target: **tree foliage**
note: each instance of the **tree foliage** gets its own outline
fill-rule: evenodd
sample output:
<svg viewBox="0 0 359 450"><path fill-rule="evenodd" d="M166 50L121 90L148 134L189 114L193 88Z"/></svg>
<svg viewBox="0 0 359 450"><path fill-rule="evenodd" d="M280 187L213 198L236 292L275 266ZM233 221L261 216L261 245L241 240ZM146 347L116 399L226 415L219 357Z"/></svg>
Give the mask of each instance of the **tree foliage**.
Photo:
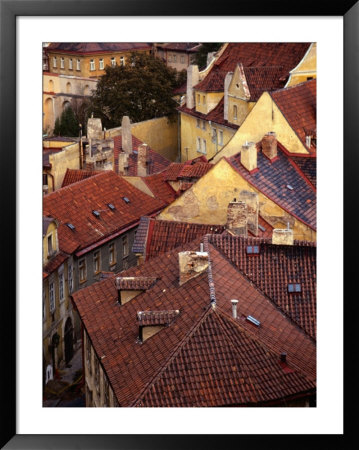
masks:
<svg viewBox="0 0 359 450"><path fill-rule="evenodd" d="M223 44L221 43L202 43L197 53L195 54L193 63L199 67L199 70L203 70L207 65L207 57L208 53L217 51Z"/></svg>
<svg viewBox="0 0 359 450"><path fill-rule="evenodd" d="M173 89L183 82L183 74L178 73L175 69L166 66L162 60L151 55L133 53L125 66L105 67L105 73L98 82L96 90L93 94L91 101L92 111L95 117L100 117L104 126L109 128L121 125L122 117L127 115L133 123L163 116L171 116L175 111L177 105L173 97Z"/></svg>
<svg viewBox="0 0 359 450"><path fill-rule="evenodd" d="M63 136L74 137L78 136L79 132L79 124L77 119L71 106L67 106L63 111L60 117L56 119L55 123L54 132L53 134L57 136Z"/></svg>

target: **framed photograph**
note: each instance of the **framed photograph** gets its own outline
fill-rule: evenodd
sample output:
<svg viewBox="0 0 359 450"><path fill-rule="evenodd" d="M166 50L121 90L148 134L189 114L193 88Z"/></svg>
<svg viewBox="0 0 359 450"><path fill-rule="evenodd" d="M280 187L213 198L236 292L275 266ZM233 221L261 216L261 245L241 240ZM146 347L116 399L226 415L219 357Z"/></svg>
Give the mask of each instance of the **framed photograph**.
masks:
<svg viewBox="0 0 359 450"><path fill-rule="evenodd" d="M349 448L348 441L354 430L355 416L344 410L350 407L356 349L354 328L355 306L353 284L355 277L353 263L343 271L344 253L352 253L355 240L354 176L358 166L356 147L358 140L358 34L359 7L355 0L329 6L323 2L296 4L281 1L270 4L264 1L231 3L226 1L220 5L203 1L191 2L89 0L85 2L0 0L1 116L0 127L2 148L0 152L1 184L4 199L2 253L4 260L2 275L4 289L2 339L3 383L3 423L1 435L1 448L74 448L173 449L194 448L205 443L207 448L263 446L269 443L279 448L293 444L311 448L325 441L329 448ZM42 401L42 250L42 188L40 184L43 108L42 48L44 42L316 42L318 55L318 133L321 152L318 161L318 392L316 408L271 408L44 408ZM343 226L344 205L346 209L345 230ZM344 315L344 291L347 295ZM116 261L114 249L110 259ZM344 332L347 347L344 352ZM344 367L346 388L344 397ZM95 254L94 264L100 263ZM347 238L343 245L344 230Z"/></svg>

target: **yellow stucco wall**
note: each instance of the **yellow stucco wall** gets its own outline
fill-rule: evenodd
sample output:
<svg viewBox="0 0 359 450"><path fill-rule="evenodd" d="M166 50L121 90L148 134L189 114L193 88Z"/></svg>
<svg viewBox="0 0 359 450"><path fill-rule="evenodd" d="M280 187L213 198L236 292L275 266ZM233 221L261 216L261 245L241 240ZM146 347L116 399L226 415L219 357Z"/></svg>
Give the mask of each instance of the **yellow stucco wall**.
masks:
<svg viewBox="0 0 359 450"><path fill-rule="evenodd" d="M250 102L234 97L228 96L228 121L239 126L240 126L253 108L256 102ZM237 114L236 119L234 113L234 106L238 107L237 108Z"/></svg>
<svg viewBox="0 0 359 450"><path fill-rule="evenodd" d="M43 239L43 263L46 264L49 259L48 256L49 256L48 239L49 236L52 236L52 250L57 252L58 248L58 242L56 230L57 230L57 226L55 222L51 222L48 227L46 234Z"/></svg>
<svg viewBox="0 0 359 450"><path fill-rule="evenodd" d="M302 153L309 154L296 134L289 125L287 121L268 93L264 92L240 127L236 132L233 137L218 155L214 157L213 162L218 162L221 157L226 156L231 156L239 152L245 142L259 142L265 134L271 131L276 132L277 138L290 152L297 153Z"/></svg>
<svg viewBox="0 0 359 450"><path fill-rule="evenodd" d="M221 159L209 172L196 182L193 186L166 208L158 215L158 219L164 220L181 221L192 223L197 223L223 225L227 222L227 208L229 203L243 190L251 191L258 193L260 215L273 226L280 228L286 228L288 221L293 230L295 239L315 241L316 237L316 232L289 214L271 200L258 191L244 179L229 165L225 159Z"/></svg>
<svg viewBox="0 0 359 450"><path fill-rule="evenodd" d="M197 126L197 118L181 112L181 161L185 161L189 159L193 159L204 154L208 160L223 148L226 143L232 138L236 130L219 125L213 122L210 126L208 121L205 121L205 129L203 129L203 120L199 120L200 127ZM211 126L223 132L223 146L218 143L212 142L212 133ZM206 141L206 153L197 151L197 138L201 138L201 143L204 138Z"/></svg>
<svg viewBox="0 0 359 450"><path fill-rule="evenodd" d="M98 53L90 55L81 55L56 52L49 52L49 72L86 77L99 77L105 74L105 70L100 68L100 59L103 59L105 68L107 65L111 66L111 58L115 56L117 65L120 65L120 58L125 57L125 65L131 52L114 52L102 54ZM95 65L95 70L90 70L90 61L94 59ZM150 50L136 50L136 53L150 53ZM64 58L64 69L61 68L61 58ZM80 70L77 70L77 60L80 59ZM69 69L69 60L72 59L72 69ZM56 67L54 67L54 57L56 57Z"/></svg>
<svg viewBox="0 0 359 450"><path fill-rule="evenodd" d="M162 117L131 124L131 131L134 136L149 145L155 151L171 161L175 161L178 157L178 120L176 119L172 122L166 117ZM105 135L106 138L121 135L121 127L106 130Z"/></svg>
<svg viewBox="0 0 359 450"><path fill-rule="evenodd" d="M47 171L49 173L54 176L55 191L61 187L67 168L72 169L80 169L79 150L79 143L76 142L63 148L63 151L53 154L49 156L49 161L52 166L51 170ZM51 190L52 186L49 184L49 193Z"/></svg>
<svg viewBox="0 0 359 450"><path fill-rule="evenodd" d="M292 86L306 81L310 78L316 78L317 66L317 44L313 43L309 49L309 50L297 67L290 72L290 76L288 81L286 87Z"/></svg>
<svg viewBox="0 0 359 450"><path fill-rule="evenodd" d="M197 90L195 90L196 111L205 114L207 114L215 108L223 97L224 93L222 92L214 92L208 93Z"/></svg>

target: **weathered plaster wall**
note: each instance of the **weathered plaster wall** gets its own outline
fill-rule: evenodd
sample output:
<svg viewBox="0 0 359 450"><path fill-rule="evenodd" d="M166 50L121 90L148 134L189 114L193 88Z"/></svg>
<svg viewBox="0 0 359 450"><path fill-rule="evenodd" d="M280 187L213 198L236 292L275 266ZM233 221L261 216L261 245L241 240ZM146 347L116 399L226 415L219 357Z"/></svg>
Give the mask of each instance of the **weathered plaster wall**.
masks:
<svg viewBox="0 0 359 450"><path fill-rule="evenodd" d="M205 114L207 114L215 108L223 97L224 93L222 92L216 92L208 93L197 90L195 90L195 92L196 111Z"/></svg>
<svg viewBox="0 0 359 450"><path fill-rule="evenodd" d="M259 142L265 134L271 131L276 132L277 138L290 152L297 153L303 153L308 154L308 152L281 112L272 99L269 94L265 92L262 95L233 137L218 155L214 157L213 162L217 162L224 156L231 156L239 152L245 142Z"/></svg>
<svg viewBox="0 0 359 450"><path fill-rule="evenodd" d="M317 62L317 51L316 53L317 44L313 43L310 48L308 52L298 66L291 71L290 77L286 86L287 87L291 86L307 81L308 77L316 78Z"/></svg>
<svg viewBox="0 0 359 450"><path fill-rule="evenodd" d="M72 169L80 169L79 143L75 143L64 147L63 151L53 154L49 156L49 161L52 166L50 173L54 176L55 190L59 189L61 187L67 168Z"/></svg>
<svg viewBox="0 0 359 450"><path fill-rule="evenodd" d="M294 239L308 240L312 241L316 241L316 232L289 214L284 210L257 190L245 180L227 163L225 159L221 159L209 172L200 179L187 191L159 214L158 219L166 220L181 221L191 223L216 224L221 225L226 224L228 204L244 190L258 193L260 215L272 225L276 228L286 228L288 223L294 231Z"/></svg>

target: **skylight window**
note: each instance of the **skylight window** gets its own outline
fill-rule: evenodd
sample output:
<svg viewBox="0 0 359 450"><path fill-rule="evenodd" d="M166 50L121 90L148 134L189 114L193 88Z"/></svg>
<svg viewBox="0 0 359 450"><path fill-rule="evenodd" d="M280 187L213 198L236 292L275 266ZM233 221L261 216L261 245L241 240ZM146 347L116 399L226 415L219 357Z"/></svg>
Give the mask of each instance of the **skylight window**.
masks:
<svg viewBox="0 0 359 450"><path fill-rule="evenodd" d="M69 228L73 231L75 230L75 226L71 223L68 223L66 224L68 227Z"/></svg>
<svg viewBox="0 0 359 450"><path fill-rule="evenodd" d="M127 204L131 202L130 201L129 198L125 197L122 197L123 199Z"/></svg>
<svg viewBox="0 0 359 450"><path fill-rule="evenodd" d="M293 186L292 187L289 183L286 187L290 190L293 190L294 189Z"/></svg>
<svg viewBox="0 0 359 450"><path fill-rule="evenodd" d="M114 205L112 203L108 203L107 205L111 210L115 210L116 209Z"/></svg>
<svg viewBox="0 0 359 450"><path fill-rule="evenodd" d="M100 212L96 210L93 210L92 213L95 217L99 218L100 216Z"/></svg>
<svg viewBox="0 0 359 450"><path fill-rule="evenodd" d="M247 246L246 251L247 254L259 254L260 252L259 246Z"/></svg>
<svg viewBox="0 0 359 450"><path fill-rule="evenodd" d="M266 228L259 224L258 227L262 232L265 232L266 230Z"/></svg>
<svg viewBox="0 0 359 450"><path fill-rule="evenodd" d="M256 319L252 316L248 315L246 319L250 322L257 326L258 328L260 325L260 321Z"/></svg>
<svg viewBox="0 0 359 450"><path fill-rule="evenodd" d="M288 292L292 293L295 292L301 292L301 284L297 283L290 283L292 284L288 284Z"/></svg>

